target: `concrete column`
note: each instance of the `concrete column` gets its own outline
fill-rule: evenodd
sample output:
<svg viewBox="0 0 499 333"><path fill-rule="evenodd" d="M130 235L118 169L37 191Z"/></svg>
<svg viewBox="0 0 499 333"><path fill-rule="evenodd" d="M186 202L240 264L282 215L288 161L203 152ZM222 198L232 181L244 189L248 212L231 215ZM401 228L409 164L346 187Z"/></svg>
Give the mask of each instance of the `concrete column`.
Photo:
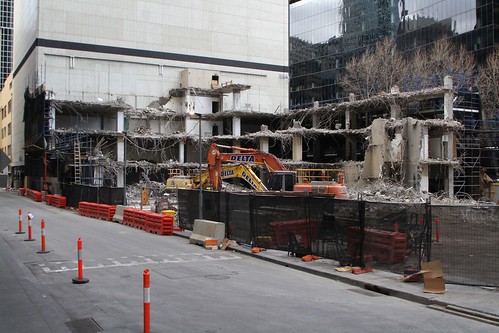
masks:
<svg viewBox="0 0 499 333"><path fill-rule="evenodd" d="M183 113L187 113L191 111L192 109L190 91L190 89L186 89L186 91L184 99L182 102L181 109Z"/></svg>
<svg viewBox="0 0 499 333"><path fill-rule="evenodd" d="M235 110L240 110L240 91L234 91L233 94L233 104L232 109Z"/></svg>
<svg viewBox="0 0 499 333"><path fill-rule="evenodd" d="M232 120L232 125L233 135L236 136L240 136L241 134L241 119L238 117L233 117Z"/></svg>
<svg viewBox="0 0 499 333"><path fill-rule="evenodd" d="M373 121L371 128L371 133L370 142L368 147L366 151L362 173L362 177L365 179L368 178L381 179L383 174L383 168L385 156L385 136L386 138L385 129L386 119L378 118Z"/></svg>
<svg viewBox="0 0 499 333"><path fill-rule="evenodd" d="M265 137L261 137L259 141L260 145L260 150L267 153L269 152L269 138Z"/></svg>
<svg viewBox="0 0 499 333"><path fill-rule="evenodd" d="M442 136L443 146L443 157L448 161L452 161L454 158L454 135L451 131L451 133L447 133ZM447 179L445 185L445 189L448 194L449 198L454 198L454 169L452 165L447 166Z"/></svg>
<svg viewBox="0 0 499 333"><path fill-rule="evenodd" d="M293 134L293 144L292 155L293 161L302 161L303 149L303 139L301 135L299 134Z"/></svg>
<svg viewBox="0 0 499 333"><path fill-rule="evenodd" d="M397 119L395 120L401 119L401 109L399 105L395 104L391 104L390 107L391 115L389 116L393 119Z"/></svg>
<svg viewBox="0 0 499 333"><path fill-rule="evenodd" d="M350 110L347 109L345 113L345 129L348 130L350 129Z"/></svg>
<svg viewBox="0 0 499 333"><path fill-rule="evenodd" d="M428 193L429 191L429 169L428 164L425 164L421 165L421 170L420 189L420 193L424 192Z"/></svg>
<svg viewBox="0 0 499 333"><path fill-rule="evenodd" d="M123 137L118 137L117 140L117 161L120 162L124 162L125 160L124 152L125 153L124 149L125 145L125 138ZM124 187L124 170L120 168L117 172L117 187Z"/></svg>
<svg viewBox="0 0 499 333"><path fill-rule="evenodd" d="M395 104L391 104L390 107L391 114L391 118L396 119L401 119L401 109L399 105ZM391 94L399 94L400 92L399 88L396 86L395 86L391 88Z"/></svg>
<svg viewBox="0 0 499 333"><path fill-rule="evenodd" d="M185 144L183 140L179 141L179 153L178 160L180 163L184 163L185 161Z"/></svg>
<svg viewBox="0 0 499 333"><path fill-rule="evenodd" d="M446 191L447 190L449 198L453 198L454 196L454 168L453 166L449 166L448 168L447 187Z"/></svg>
<svg viewBox="0 0 499 333"><path fill-rule="evenodd" d="M117 124L116 122L117 131L120 132L124 131L124 112L122 111L118 111L117 114Z"/></svg>
<svg viewBox="0 0 499 333"><path fill-rule="evenodd" d="M450 76L446 76L444 79L444 87L445 91L444 96L444 119L451 120L453 120L453 100L454 96L452 88L453 88L452 78Z"/></svg>
<svg viewBox="0 0 499 333"><path fill-rule="evenodd" d="M422 129L421 145L420 154L420 161L424 162L428 160L429 156L429 142L428 127L426 126L425 125Z"/></svg>
<svg viewBox="0 0 499 333"><path fill-rule="evenodd" d="M427 162L429 155L429 142L428 127L424 126L422 129L422 139L420 153L420 161L419 161L421 168L420 189L420 193L429 191L429 168Z"/></svg>
<svg viewBox="0 0 499 333"><path fill-rule="evenodd" d="M259 141L260 149L261 151L269 153L269 138L267 137L261 137ZM261 125L261 131L263 132L268 131L268 126L266 125Z"/></svg>
<svg viewBox="0 0 499 333"><path fill-rule="evenodd" d="M314 128L318 128L319 121L320 117L315 112L319 107L319 103L320 102L316 101L313 103L313 107L314 113L312 115L312 127Z"/></svg>

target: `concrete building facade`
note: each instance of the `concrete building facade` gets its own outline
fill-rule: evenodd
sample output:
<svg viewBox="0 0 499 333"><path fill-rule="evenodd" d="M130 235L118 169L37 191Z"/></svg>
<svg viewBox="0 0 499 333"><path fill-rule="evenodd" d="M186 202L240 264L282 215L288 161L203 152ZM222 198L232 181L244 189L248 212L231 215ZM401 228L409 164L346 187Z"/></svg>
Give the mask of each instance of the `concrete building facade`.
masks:
<svg viewBox="0 0 499 333"><path fill-rule="evenodd" d="M4 83L5 85L0 94L0 110L1 114L0 123L1 134L0 139L0 187L4 187L9 188L12 183L12 178L10 164L12 157L12 97L11 88L12 76L8 76Z"/></svg>
<svg viewBox="0 0 499 333"><path fill-rule="evenodd" d="M25 0L15 2L14 15L13 110L12 167L24 173L25 159L48 152L47 159L58 159L52 152L60 151L55 134L67 137L68 131L91 130L113 132L114 161L124 160L125 139L123 132L135 130L134 119L145 119L144 112L133 113L151 106L159 107L181 118L180 124L159 120L156 114L152 127L156 134L191 132L198 122L187 113L210 114L225 110L271 114L288 109L288 3L276 0L268 1L165 1L113 0L101 1ZM27 118L23 111L28 100L35 107ZM212 134L214 124L203 124L203 133ZM177 148L176 158L182 159L184 155L183 147ZM32 119L30 124L23 123L23 119ZM231 132L238 132L240 127L236 126ZM203 96L194 94L204 90ZM238 117L231 123L238 125ZM36 100L42 95L42 101Z"/></svg>

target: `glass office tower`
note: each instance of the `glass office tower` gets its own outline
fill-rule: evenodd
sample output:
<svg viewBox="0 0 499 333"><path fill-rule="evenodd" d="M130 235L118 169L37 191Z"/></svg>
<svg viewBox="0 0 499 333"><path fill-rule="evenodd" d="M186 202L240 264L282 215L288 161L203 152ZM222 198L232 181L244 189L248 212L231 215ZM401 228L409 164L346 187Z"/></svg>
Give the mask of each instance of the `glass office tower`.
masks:
<svg viewBox="0 0 499 333"><path fill-rule="evenodd" d="M445 36L464 46L475 55L480 64L493 49L495 43L499 43L499 5L497 0L318 0L302 0L290 4L290 108L302 108L311 106L314 101L331 102L340 100L344 95L340 89L339 84L345 65L353 56L361 53L367 48L372 47L387 36L396 37L398 48L403 52L410 52L416 48L428 46L436 40Z"/></svg>
<svg viewBox="0 0 499 333"><path fill-rule="evenodd" d="M13 0L0 0L0 27L1 31L0 36L0 54L1 52L0 61L0 89L2 89L5 81L7 77L10 73L12 68L13 36Z"/></svg>

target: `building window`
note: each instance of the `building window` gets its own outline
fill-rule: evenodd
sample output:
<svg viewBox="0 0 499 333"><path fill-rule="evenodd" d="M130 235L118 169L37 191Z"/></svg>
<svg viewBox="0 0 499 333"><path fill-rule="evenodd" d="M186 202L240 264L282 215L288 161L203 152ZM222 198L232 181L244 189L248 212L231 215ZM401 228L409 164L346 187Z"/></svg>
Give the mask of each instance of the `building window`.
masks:
<svg viewBox="0 0 499 333"><path fill-rule="evenodd" d="M11 135L12 131L11 130L11 123L9 123L8 126L8 133L6 134Z"/></svg>
<svg viewBox="0 0 499 333"><path fill-rule="evenodd" d="M219 102L217 101L212 101L212 113L217 113L219 110Z"/></svg>
<svg viewBox="0 0 499 333"><path fill-rule="evenodd" d="M7 155L10 157L12 153L11 145L8 145L7 150Z"/></svg>

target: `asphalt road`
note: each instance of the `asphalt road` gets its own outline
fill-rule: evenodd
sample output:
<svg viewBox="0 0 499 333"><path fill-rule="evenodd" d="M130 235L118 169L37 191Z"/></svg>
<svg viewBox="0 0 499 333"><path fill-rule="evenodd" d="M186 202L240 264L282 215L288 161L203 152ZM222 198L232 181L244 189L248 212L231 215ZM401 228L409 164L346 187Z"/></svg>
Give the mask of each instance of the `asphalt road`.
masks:
<svg viewBox="0 0 499 333"><path fill-rule="evenodd" d="M143 297L142 278L144 269L151 269L151 332L419 332L491 332L495 327L479 322L429 309L422 305L362 289L260 260L230 251L206 250L199 246L189 244L187 239L175 236L159 236L115 223L78 216L76 212L52 207L3 190L0 194L0 332L143 332ZM84 277L90 280L87 284L73 284L71 280L77 276L77 237L83 240ZM33 214L33 242L25 241L27 234L18 235L18 209L22 209L25 231L28 211ZM46 247L51 253L40 254L40 219L46 221Z"/></svg>

